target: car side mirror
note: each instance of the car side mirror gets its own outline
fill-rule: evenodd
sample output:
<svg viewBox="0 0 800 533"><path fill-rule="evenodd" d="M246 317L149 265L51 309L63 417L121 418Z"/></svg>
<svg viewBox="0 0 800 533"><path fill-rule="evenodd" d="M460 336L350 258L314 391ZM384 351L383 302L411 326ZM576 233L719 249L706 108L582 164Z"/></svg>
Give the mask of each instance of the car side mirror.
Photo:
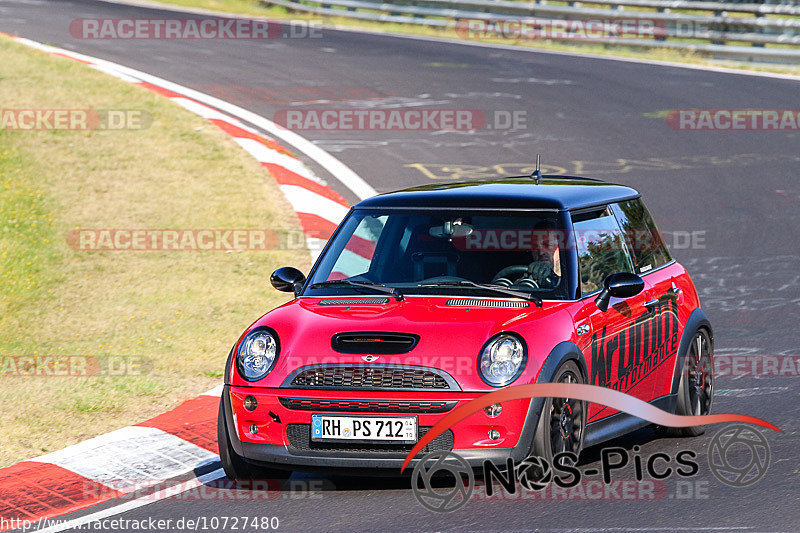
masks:
<svg viewBox="0 0 800 533"><path fill-rule="evenodd" d="M604 287L595 300L597 307L603 312L607 311L611 297L624 298L628 298L639 294L644 288L644 282L640 276L631 273L619 272L607 276L604 281Z"/></svg>
<svg viewBox="0 0 800 533"><path fill-rule="evenodd" d="M293 292L297 294L304 283L305 283L306 279L303 273L294 267L281 267L274 271L270 278L270 282L275 289L284 292Z"/></svg>

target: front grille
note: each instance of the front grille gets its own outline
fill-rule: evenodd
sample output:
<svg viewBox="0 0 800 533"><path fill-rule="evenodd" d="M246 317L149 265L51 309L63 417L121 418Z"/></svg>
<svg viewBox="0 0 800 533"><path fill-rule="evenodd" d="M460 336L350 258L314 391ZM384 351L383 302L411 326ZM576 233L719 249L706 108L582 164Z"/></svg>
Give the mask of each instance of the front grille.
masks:
<svg viewBox="0 0 800 533"><path fill-rule="evenodd" d="M442 413L450 410L458 403L454 401L438 401L418 402L392 401L335 400L279 397L279 400L284 407L295 410L314 411L343 412L399 413Z"/></svg>
<svg viewBox="0 0 800 533"><path fill-rule="evenodd" d="M414 348L419 340L419 335L400 333L370 332L355 332L351 333L340 333L333 336L331 343L333 349L338 352L352 354L401 354L409 352Z"/></svg>
<svg viewBox="0 0 800 533"><path fill-rule="evenodd" d="M310 424L287 424L287 438L289 442L289 452L293 453L314 451L319 452L333 452L339 454L384 454L388 455L395 454L399 457L403 457L411 451L413 444L352 443L319 443L310 441ZM424 454L436 451L451 451L454 444L454 436L452 430L446 430L423 448L420 453ZM430 427L418 427L418 440L426 434Z"/></svg>
<svg viewBox="0 0 800 533"><path fill-rule="evenodd" d="M345 365L321 365L299 369L288 384L284 381L284 386L315 389L396 390L460 390L453 379L441 371L419 367L398 366L358 365Z"/></svg>
<svg viewBox="0 0 800 533"><path fill-rule="evenodd" d="M383 297L379 297L377 298L342 298L326 299L320 300L319 305L380 305L389 303L389 298Z"/></svg>
<svg viewBox="0 0 800 533"><path fill-rule="evenodd" d="M446 305L451 306L482 307L511 308L525 308L530 307L530 304L526 302L514 301L494 300L464 299L455 298L447 300Z"/></svg>

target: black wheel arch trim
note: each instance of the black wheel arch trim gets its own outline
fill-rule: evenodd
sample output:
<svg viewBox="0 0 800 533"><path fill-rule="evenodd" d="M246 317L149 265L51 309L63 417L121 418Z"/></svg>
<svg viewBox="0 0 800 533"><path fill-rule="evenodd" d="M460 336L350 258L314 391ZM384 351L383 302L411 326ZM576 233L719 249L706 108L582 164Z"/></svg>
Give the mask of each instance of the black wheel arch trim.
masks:
<svg viewBox="0 0 800 533"><path fill-rule="evenodd" d="M709 320L701 308L696 308L690 315L684 327L681 338L676 359L671 386L671 394L677 394L680 381L681 372L692 338L702 327L708 331L712 349L713 351L713 330Z"/></svg>
<svg viewBox="0 0 800 533"><path fill-rule="evenodd" d="M227 386L230 385L230 375L231 367L233 359L233 354L237 344L238 344L238 340L231 349L229 353L228 357L226 361L223 379L223 384Z"/></svg>
<svg viewBox="0 0 800 533"><path fill-rule="evenodd" d="M542 365L535 383L548 383L552 381L558 368L564 363L571 360L576 362L585 379L588 379L587 365L583 354L579 347L571 341L563 341L552 349ZM528 457L531 451L534 437L546 398L542 397L532 398L517 445L512 448L511 455L515 462L519 462Z"/></svg>

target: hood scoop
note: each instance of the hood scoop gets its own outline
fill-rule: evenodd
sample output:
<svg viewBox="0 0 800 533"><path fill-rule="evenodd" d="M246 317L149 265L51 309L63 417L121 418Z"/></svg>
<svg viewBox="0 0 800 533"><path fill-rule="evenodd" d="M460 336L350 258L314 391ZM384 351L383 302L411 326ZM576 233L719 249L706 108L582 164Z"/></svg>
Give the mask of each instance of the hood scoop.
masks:
<svg viewBox="0 0 800 533"><path fill-rule="evenodd" d="M528 302L518 301L491 300L469 299L464 299L455 298L447 300L446 305L451 306L469 307L510 308L527 308L531 306Z"/></svg>
<svg viewBox="0 0 800 533"><path fill-rule="evenodd" d="M318 305L324 306L333 305L381 305L389 303L390 299L385 297L380 297L376 298L345 298L323 299L319 301Z"/></svg>
<svg viewBox="0 0 800 533"><path fill-rule="evenodd" d="M351 333L340 333L333 336L331 342L332 349L340 353L355 354L401 354L409 352L415 347L420 338L418 335L402 333L370 332L355 332Z"/></svg>

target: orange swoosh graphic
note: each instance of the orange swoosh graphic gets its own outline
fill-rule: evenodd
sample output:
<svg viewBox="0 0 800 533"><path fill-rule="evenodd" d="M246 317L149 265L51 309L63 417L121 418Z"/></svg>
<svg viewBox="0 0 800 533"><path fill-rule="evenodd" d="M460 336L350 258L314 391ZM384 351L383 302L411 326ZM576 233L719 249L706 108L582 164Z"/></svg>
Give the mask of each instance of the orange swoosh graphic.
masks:
<svg viewBox="0 0 800 533"><path fill-rule="evenodd" d="M419 441L408 454L401 468L401 472L423 447L442 433L467 417L490 405L514 400L541 397L571 398L601 404L662 426L679 427L687 427L728 422L741 422L750 423L782 432L779 428L759 418L738 414L719 414L696 416L687 416L671 414L646 402L622 392L607 388L593 385L566 383L537 383L533 384L513 386L489 393L474 399L450 412L431 428Z"/></svg>

